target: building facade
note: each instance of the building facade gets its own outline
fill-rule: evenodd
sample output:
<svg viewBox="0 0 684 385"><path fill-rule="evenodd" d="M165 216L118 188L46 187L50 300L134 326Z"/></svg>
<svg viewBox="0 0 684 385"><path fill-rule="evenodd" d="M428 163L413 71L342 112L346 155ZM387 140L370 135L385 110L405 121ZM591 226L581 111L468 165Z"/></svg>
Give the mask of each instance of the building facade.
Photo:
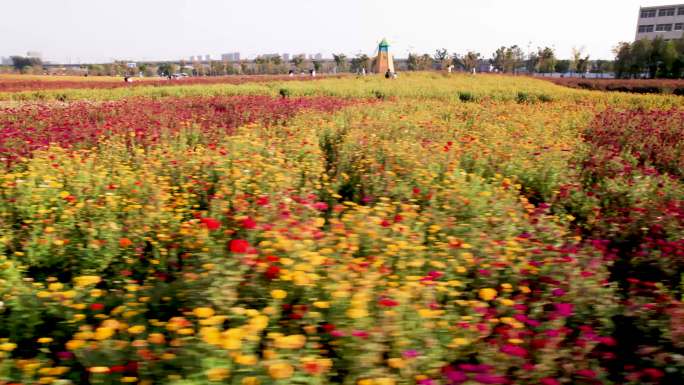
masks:
<svg viewBox="0 0 684 385"><path fill-rule="evenodd" d="M230 53L226 53L221 55L221 60L224 61L232 62L236 62L240 61L240 53L238 52L234 52Z"/></svg>
<svg viewBox="0 0 684 385"><path fill-rule="evenodd" d="M640 7L635 40L648 39L653 39L658 36L668 40L682 38L684 31L684 3L677 5L672 5L652 7Z"/></svg>

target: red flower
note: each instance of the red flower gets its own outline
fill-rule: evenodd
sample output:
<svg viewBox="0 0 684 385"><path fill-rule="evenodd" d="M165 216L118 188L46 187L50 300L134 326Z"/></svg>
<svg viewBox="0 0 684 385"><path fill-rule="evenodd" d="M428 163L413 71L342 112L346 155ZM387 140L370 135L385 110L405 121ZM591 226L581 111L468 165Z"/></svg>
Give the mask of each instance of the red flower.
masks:
<svg viewBox="0 0 684 385"><path fill-rule="evenodd" d="M264 206L268 205L269 201L269 197L267 196L260 196L262 197L258 197L256 203L260 206Z"/></svg>
<svg viewBox="0 0 684 385"><path fill-rule="evenodd" d="M248 217L248 218L245 219L241 221L241 226L246 229L255 229L256 227L256 223L253 219Z"/></svg>
<svg viewBox="0 0 684 385"><path fill-rule="evenodd" d="M265 275L266 277L271 280L275 279L279 277L280 269L278 266L274 266L272 265L271 267L270 265L265 273Z"/></svg>
<svg viewBox="0 0 684 385"><path fill-rule="evenodd" d="M219 229L221 226L221 224L219 220L212 218L202 218L201 221L210 231L214 231Z"/></svg>
<svg viewBox="0 0 684 385"><path fill-rule="evenodd" d="M100 303L94 303L90 305L90 309L94 311L101 311L104 309L104 305Z"/></svg>
<svg viewBox="0 0 684 385"><path fill-rule="evenodd" d="M394 307L399 305L400 304L396 301L388 298L384 298L378 301L378 302L381 306L390 307Z"/></svg>
<svg viewBox="0 0 684 385"><path fill-rule="evenodd" d="M230 241L230 246L229 244L230 251L234 253L238 253L242 254L246 253L249 247L249 243L247 240L239 239L235 239Z"/></svg>

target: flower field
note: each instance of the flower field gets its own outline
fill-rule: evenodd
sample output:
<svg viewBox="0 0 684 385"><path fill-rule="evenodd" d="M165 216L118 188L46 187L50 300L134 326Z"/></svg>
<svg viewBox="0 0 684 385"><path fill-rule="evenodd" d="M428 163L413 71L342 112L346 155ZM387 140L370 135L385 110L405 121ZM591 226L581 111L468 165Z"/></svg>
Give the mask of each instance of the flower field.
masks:
<svg viewBox="0 0 684 385"><path fill-rule="evenodd" d="M528 78L417 73L392 81L379 77L342 77L307 82L289 81L116 89L64 89L0 95L0 158L0 384L275 384L442 385L681 384L684 377L684 205L683 98L676 96L615 94L571 89Z"/></svg>

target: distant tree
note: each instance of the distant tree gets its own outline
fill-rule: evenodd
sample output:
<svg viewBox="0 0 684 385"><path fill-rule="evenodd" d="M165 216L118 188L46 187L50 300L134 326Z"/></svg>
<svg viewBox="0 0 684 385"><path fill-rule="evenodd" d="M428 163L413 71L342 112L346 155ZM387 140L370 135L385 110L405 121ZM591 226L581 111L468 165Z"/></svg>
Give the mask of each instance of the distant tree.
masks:
<svg viewBox="0 0 684 385"><path fill-rule="evenodd" d="M492 66L497 70L501 72L511 73L515 73L519 68L524 59L524 53L521 48L516 45L508 47L503 46L496 50L491 61Z"/></svg>
<svg viewBox="0 0 684 385"><path fill-rule="evenodd" d="M360 54L351 60L351 68L352 72L360 72L361 70L365 68L368 73L370 69L371 60L369 56L365 54Z"/></svg>
<svg viewBox="0 0 684 385"><path fill-rule="evenodd" d="M577 63L577 72L581 74L585 74L588 72L589 66L589 60L590 56L586 55L585 57L579 59Z"/></svg>
<svg viewBox="0 0 684 385"><path fill-rule="evenodd" d="M439 65L440 69L446 69L451 63L450 56L447 49L445 48L441 48L443 49L438 49L433 56L435 62Z"/></svg>
<svg viewBox="0 0 684 385"><path fill-rule="evenodd" d="M582 74L586 73L588 71L589 55L583 56L584 47L578 48L573 46L572 51L572 57L571 61L570 66L571 71Z"/></svg>
<svg viewBox="0 0 684 385"><path fill-rule="evenodd" d="M314 69L317 73L321 71L322 65L321 61L317 60L313 60L312 63Z"/></svg>
<svg viewBox="0 0 684 385"><path fill-rule="evenodd" d="M537 71L537 67L539 62L539 56L537 52L530 52L525 63L525 68L528 73L533 73Z"/></svg>
<svg viewBox="0 0 684 385"><path fill-rule="evenodd" d="M628 77L632 75L631 71L632 63L632 44L625 42L621 42L613 48L613 52L615 56L615 61L614 68L616 77L621 78Z"/></svg>
<svg viewBox="0 0 684 385"><path fill-rule="evenodd" d="M210 72L212 76L221 76L226 75L226 64L220 61L212 61L210 64Z"/></svg>
<svg viewBox="0 0 684 385"><path fill-rule="evenodd" d="M674 66L680 55L673 41L668 41L663 44L661 48L660 57L660 64L659 76L668 78L677 77L678 75L673 72Z"/></svg>
<svg viewBox="0 0 684 385"><path fill-rule="evenodd" d="M298 55L296 55L291 59L291 63L295 66L298 71L302 71L304 67L305 63L305 56L302 54Z"/></svg>
<svg viewBox="0 0 684 385"><path fill-rule="evenodd" d="M569 60L557 60L554 71L560 73L566 73L570 71L571 61Z"/></svg>
<svg viewBox="0 0 684 385"><path fill-rule="evenodd" d="M25 71L27 68L37 66L42 66L42 61L38 58L34 58L18 56L11 56L12 66L17 70L21 72Z"/></svg>
<svg viewBox="0 0 684 385"><path fill-rule="evenodd" d="M338 72L342 72L346 71L347 67L347 58L345 54L341 53L339 54L333 54L333 58L336 66L336 71Z"/></svg>
<svg viewBox="0 0 684 385"><path fill-rule="evenodd" d="M434 59L428 54L424 54L419 57L419 70L424 71L425 71L433 69L434 61Z"/></svg>
<svg viewBox="0 0 684 385"><path fill-rule="evenodd" d="M461 60L464 68L466 71L470 72L478 66L480 60L481 54L473 51L469 51L466 55L463 56Z"/></svg>
<svg viewBox="0 0 684 385"><path fill-rule="evenodd" d="M548 47L539 48L537 54L537 62L535 68L536 71L540 73L550 73L554 71L556 64L556 59L555 52L552 48Z"/></svg>

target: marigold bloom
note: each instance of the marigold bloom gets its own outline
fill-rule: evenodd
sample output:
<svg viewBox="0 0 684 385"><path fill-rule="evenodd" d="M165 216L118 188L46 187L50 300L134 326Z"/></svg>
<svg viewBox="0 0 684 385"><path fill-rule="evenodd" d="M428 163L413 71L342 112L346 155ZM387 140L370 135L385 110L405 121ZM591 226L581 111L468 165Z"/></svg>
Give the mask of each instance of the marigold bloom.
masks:
<svg viewBox="0 0 684 385"><path fill-rule="evenodd" d="M274 379L284 379L289 378L293 375L294 371L293 366L288 363L284 362L278 362L272 364L268 366L268 371L270 376Z"/></svg>
<svg viewBox="0 0 684 385"><path fill-rule="evenodd" d="M114 330L112 328L108 327L100 327L95 330L95 332L94 339L99 340L105 340L109 338L114 334Z"/></svg>
<svg viewBox="0 0 684 385"><path fill-rule="evenodd" d="M217 367L219 368L212 368L207 370L206 372L207 378L211 381L221 381L227 378L230 374L230 373L229 369L225 368Z"/></svg>
<svg viewBox="0 0 684 385"><path fill-rule="evenodd" d="M279 289L276 289L271 291L271 296L275 299L283 299L287 296L287 292L283 290Z"/></svg>
<svg viewBox="0 0 684 385"><path fill-rule="evenodd" d="M198 307L200 308L195 308L193 311L194 315L199 318L207 318L212 317L215 313L213 309L208 307Z"/></svg>
<svg viewBox="0 0 684 385"><path fill-rule="evenodd" d="M16 349L17 345L14 343L9 342L5 342L5 343L0 344L0 351L10 352Z"/></svg>
<svg viewBox="0 0 684 385"><path fill-rule="evenodd" d="M278 338L275 341L275 347L282 349L297 349L301 348L305 345L306 341L306 336L297 334L299 335L291 335Z"/></svg>
<svg viewBox="0 0 684 385"><path fill-rule="evenodd" d="M498 294L496 290L491 288L482 288L484 289L480 289L478 293L480 298L485 301L489 301L494 299L497 295Z"/></svg>
<svg viewBox="0 0 684 385"><path fill-rule="evenodd" d="M129 238L123 237L119 239L119 246L122 248L126 248L132 245L132 241Z"/></svg>

